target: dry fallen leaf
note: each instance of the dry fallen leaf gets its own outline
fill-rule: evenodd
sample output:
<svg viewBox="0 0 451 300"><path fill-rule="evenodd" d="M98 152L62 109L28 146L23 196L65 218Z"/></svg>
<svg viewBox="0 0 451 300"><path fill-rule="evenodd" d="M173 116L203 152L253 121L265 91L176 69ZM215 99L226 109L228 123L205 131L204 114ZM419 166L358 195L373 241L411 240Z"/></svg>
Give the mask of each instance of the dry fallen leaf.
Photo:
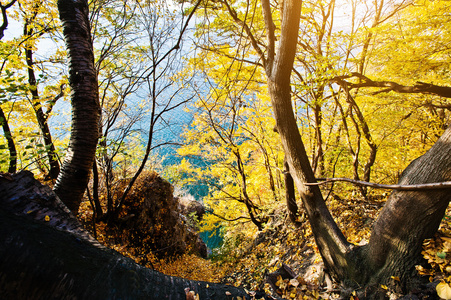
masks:
<svg viewBox="0 0 451 300"><path fill-rule="evenodd" d="M451 287L446 282L442 281L436 286L436 290L438 295L441 299L451 299Z"/></svg>

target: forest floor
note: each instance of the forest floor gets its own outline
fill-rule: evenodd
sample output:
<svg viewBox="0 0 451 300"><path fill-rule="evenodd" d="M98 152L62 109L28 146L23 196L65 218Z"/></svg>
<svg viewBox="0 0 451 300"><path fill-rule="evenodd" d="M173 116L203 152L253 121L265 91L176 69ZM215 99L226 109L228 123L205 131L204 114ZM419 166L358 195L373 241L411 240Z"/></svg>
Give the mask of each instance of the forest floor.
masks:
<svg viewBox="0 0 451 300"><path fill-rule="evenodd" d="M312 235L311 229L304 214L299 217L299 224L295 225L287 218L285 209L282 205L273 211L270 222L263 231L254 233L251 237L234 233L233 237L226 238L223 246L213 252L207 260L194 255L186 254L165 258L153 258L146 266L169 275L196 280L225 283L246 288L250 291L264 291L269 294L287 299L338 299L341 289L322 273L322 261ZM368 242L372 224L385 200L381 197L370 200L355 199L346 200L331 196L327 201L332 214L347 238L349 242L361 245ZM431 283L451 279L451 211L449 207L439 231L434 238L425 241L423 255L430 263L431 269L418 268L418 272L424 276L428 276ZM139 263L139 258L124 245L117 243L114 237L108 236L105 224L100 222L96 227L97 239L102 243L133 259ZM89 203L85 203L79 216L84 223L88 223L92 215ZM391 294L387 287L381 286L387 289L387 295ZM351 294L350 299L358 299Z"/></svg>

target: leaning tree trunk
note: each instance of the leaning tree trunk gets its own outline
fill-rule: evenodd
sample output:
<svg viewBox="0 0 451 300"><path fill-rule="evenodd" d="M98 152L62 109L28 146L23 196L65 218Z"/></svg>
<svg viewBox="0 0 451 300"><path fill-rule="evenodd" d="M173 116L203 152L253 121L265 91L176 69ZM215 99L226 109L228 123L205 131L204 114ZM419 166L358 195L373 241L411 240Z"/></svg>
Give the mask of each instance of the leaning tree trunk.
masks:
<svg viewBox="0 0 451 300"><path fill-rule="evenodd" d="M416 274L415 266L421 262L422 242L427 238L431 238L437 230L451 199L451 191L447 189L436 189L438 190L400 191L394 191L389 197L373 227L370 240L368 246L363 249L368 268L367 273L369 283L383 282L389 280L391 276L397 276L406 284L405 288L412 288L408 281L412 279L412 274ZM404 170L398 184L407 185L451 181L451 127L450 126L428 152L415 160Z"/></svg>
<svg viewBox="0 0 451 300"><path fill-rule="evenodd" d="M94 64L94 56L88 16L88 4L86 0L58 0L58 7L63 24L65 40L69 55L69 71L70 75L69 80L72 91L71 99L72 109L72 115L71 136L68 150L54 189L56 193L72 212L77 213L82 197L87 185L89 174L93 164L99 132L100 107L98 97L98 88L97 75Z"/></svg>
<svg viewBox="0 0 451 300"><path fill-rule="evenodd" d="M284 0L284 5L281 28L282 33L280 37L277 55L275 55L275 36L269 1L262 0L262 6L265 19L267 34L273 49L268 50L268 56L265 67L266 69L267 81L278 132L282 143L291 174L299 192L311 224L317 245L322 255L326 268L338 278L347 278L348 257L351 247L333 219L326 205L318 186L308 186L303 183L314 183L316 180L298 129L291 102L291 87L290 78L296 52L302 1L298 0Z"/></svg>
<svg viewBox="0 0 451 300"><path fill-rule="evenodd" d="M186 293L193 292L201 299L252 299L245 291L231 286L183 279L169 276L143 267L116 252L101 245L90 236L81 226L76 219L52 191L35 180L30 172L24 171L10 177L0 177L0 271L0 298L5 300L14 299L141 299L172 299L176 300L195 299L187 297Z"/></svg>
<svg viewBox="0 0 451 300"><path fill-rule="evenodd" d="M301 4L301 0L285 0L277 55L275 55L275 37L269 0L261 0L269 43L265 65L269 92L280 137L290 170L306 210L315 238L326 268L337 280L353 288L357 288L361 291L360 298L371 297L381 284L393 283L392 276L400 278L398 285L404 293L417 284L416 279L415 265L421 261L421 249L423 240L431 236L436 232L451 198L450 190L418 191L397 191L392 193L374 225L369 245L361 247L350 245L332 217L317 185L308 185L316 181L298 129L292 108L290 78L296 51L296 43L298 34ZM449 128L431 149L424 155L412 163L404 172L400 184L412 184L447 181L451 179L451 128ZM364 288L376 287L376 289L368 290Z"/></svg>

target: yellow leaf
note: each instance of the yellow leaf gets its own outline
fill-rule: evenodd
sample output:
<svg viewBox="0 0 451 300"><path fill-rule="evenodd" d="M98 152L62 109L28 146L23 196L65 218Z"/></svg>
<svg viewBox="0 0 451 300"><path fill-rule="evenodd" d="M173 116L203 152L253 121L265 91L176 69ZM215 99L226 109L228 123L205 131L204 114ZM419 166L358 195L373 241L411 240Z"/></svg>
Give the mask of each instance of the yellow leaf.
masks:
<svg viewBox="0 0 451 300"><path fill-rule="evenodd" d="M50 221L50 218L47 214L44 219L46 222Z"/></svg>
<svg viewBox="0 0 451 300"><path fill-rule="evenodd" d="M437 292L438 296L442 299L451 299L451 287L446 282L442 281L436 287Z"/></svg>
<svg viewBox="0 0 451 300"><path fill-rule="evenodd" d="M381 288L385 289L386 291L388 288L386 285L382 285L381 283Z"/></svg>
<svg viewBox="0 0 451 300"><path fill-rule="evenodd" d="M400 281L400 278L397 276L391 276L392 279L396 281Z"/></svg>

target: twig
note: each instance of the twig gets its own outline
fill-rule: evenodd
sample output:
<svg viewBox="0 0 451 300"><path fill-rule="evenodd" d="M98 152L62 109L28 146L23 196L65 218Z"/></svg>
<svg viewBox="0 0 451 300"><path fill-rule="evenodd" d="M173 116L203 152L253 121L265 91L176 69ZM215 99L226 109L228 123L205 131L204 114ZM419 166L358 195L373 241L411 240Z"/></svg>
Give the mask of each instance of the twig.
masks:
<svg viewBox="0 0 451 300"><path fill-rule="evenodd" d="M230 222L236 221L241 219L245 219L250 220L250 218L249 217L241 216L233 219L229 219L215 213L214 212L213 210L206 210L206 212L211 214L223 220Z"/></svg>
<svg viewBox="0 0 451 300"><path fill-rule="evenodd" d="M346 178L317 178L317 180L323 180L322 182L312 183L304 183L305 185L310 186L321 185L326 184L332 182L340 181L349 182L353 184L363 186L367 186L380 189L406 190L408 191L415 190L425 190L442 189L451 188L451 181L440 182L436 183L431 183L408 185L395 185L379 184L368 182Z"/></svg>

